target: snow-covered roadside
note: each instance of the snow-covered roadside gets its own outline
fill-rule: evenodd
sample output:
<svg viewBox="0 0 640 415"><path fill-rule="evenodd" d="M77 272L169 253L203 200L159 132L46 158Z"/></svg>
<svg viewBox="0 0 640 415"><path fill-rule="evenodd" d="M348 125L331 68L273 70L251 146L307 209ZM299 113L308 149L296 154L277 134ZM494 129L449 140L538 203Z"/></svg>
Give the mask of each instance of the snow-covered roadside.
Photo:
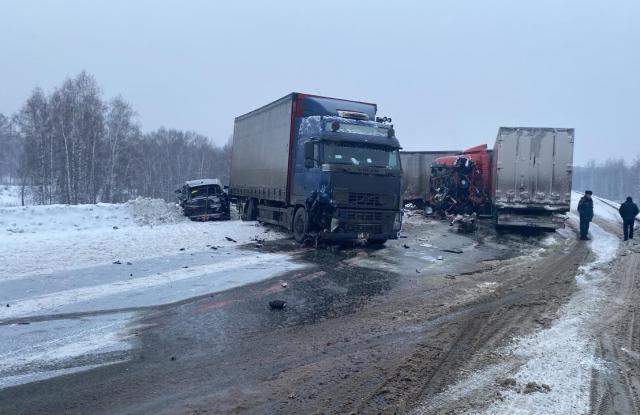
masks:
<svg viewBox="0 0 640 415"><path fill-rule="evenodd" d="M501 352L505 359L514 359L527 362L514 374L509 376L515 379L518 385L525 385L530 382L549 385L551 389L547 394L542 392L525 394L509 389L503 392L503 401L497 401L486 410L480 413L487 414L580 414L589 413L590 389L592 370L604 370L604 365L595 356L595 343L587 327L590 320L594 318L605 297L600 285L608 278L606 271L607 265L614 259L619 245L619 240L594 224L591 230L593 237L591 247L595 257L594 261L580 267L576 278L579 289L569 302L560 309L559 317L550 328L519 339Z"/></svg>
<svg viewBox="0 0 640 415"><path fill-rule="evenodd" d="M157 200L141 199L123 204L106 204L71 206L62 205L4 208L0 209L0 263L0 281L112 263L117 260L125 262L176 254L181 249L188 251L206 251L211 246L232 246L249 242L256 239L269 240L285 237L282 233L258 225L254 222L229 221L213 222L192 222L185 218L174 205ZM237 242L229 241L228 236Z"/></svg>
<svg viewBox="0 0 640 415"><path fill-rule="evenodd" d="M497 351L499 363L470 374L416 410L416 415L435 413L437 409L449 402L462 401L473 392L492 393L499 392L499 399L492 403L486 410L468 409L467 414L515 415L522 414L585 414L589 411L592 370L606 370L605 363L595 357L595 338L589 331L589 323L598 315L598 310L605 306L605 294L603 287L609 277L607 273L609 263L615 258L621 241L593 223L591 229L592 239L590 245L595 257L593 261L580 267L576 276L578 289L569 302L560 308L557 318L550 327L521 338L513 339L510 345ZM543 389L532 393L522 393L522 388L531 382L548 386L550 390ZM506 378L513 379L517 385L509 387L497 387L497 380ZM604 208L596 202L596 215ZM577 215L570 213L571 221L578 221Z"/></svg>

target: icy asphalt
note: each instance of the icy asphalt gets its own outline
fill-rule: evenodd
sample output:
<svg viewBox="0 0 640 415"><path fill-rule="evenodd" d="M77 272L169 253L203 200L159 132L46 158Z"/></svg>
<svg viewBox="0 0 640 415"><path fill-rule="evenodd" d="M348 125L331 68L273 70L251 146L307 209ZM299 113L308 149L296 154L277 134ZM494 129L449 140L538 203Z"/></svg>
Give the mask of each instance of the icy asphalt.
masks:
<svg viewBox="0 0 640 415"><path fill-rule="evenodd" d="M292 261L289 255L254 252L238 248L241 244L283 237L278 232L235 221L196 223L186 220L174 206L158 200L139 199L122 205L105 204L76 206L3 207L0 211L0 304L0 388L36 381L126 360L135 344L136 321L146 308L170 304L273 277L278 273L303 267L301 263Z"/></svg>

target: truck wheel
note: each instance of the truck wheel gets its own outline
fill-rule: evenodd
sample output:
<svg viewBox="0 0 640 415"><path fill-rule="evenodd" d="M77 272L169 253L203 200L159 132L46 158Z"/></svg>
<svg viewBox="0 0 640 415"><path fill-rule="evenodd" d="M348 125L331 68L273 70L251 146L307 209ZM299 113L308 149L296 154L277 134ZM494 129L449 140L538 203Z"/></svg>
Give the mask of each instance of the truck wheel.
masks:
<svg viewBox="0 0 640 415"><path fill-rule="evenodd" d="M307 227L306 218L306 211L304 207L301 207L296 210L293 221L293 230L294 238L297 242L302 243L305 239Z"/></svg>
<svg viewBox="0 0 640 415"><path fill-rule="evenodd" d="M253 221L257 219L257 212L255 199L250 198L240 203L240 216L242 221Z"/></svg>

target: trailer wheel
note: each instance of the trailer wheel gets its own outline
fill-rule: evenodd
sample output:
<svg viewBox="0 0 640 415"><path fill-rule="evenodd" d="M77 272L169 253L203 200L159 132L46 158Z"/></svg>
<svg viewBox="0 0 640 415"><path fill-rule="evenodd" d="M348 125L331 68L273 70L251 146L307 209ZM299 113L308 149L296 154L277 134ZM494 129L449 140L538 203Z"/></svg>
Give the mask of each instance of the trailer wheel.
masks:
<svg viewBox="0 0 640 415"><path fill-rule="evenodd" d="M253 198L248 198L240 204L240 212L241 220L246 221L253 221L257 219L257 213L256 200Z"/></svg>
<svg viewBox="0 0 640 415"><path fill-rule="evenodd" d="M293 224L293 229L294 239L301 244L304 240L307 232L307 228L306 211L304 207L299 207L296 211L294 215Z"/></svg>

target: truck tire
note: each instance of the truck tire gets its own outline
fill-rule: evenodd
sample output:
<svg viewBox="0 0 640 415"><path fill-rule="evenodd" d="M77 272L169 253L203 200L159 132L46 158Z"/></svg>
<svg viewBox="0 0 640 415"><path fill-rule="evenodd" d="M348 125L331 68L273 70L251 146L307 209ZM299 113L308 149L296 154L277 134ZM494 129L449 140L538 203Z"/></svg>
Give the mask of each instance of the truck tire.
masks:
<svg viewBox="0 0 640 415"><path fill-rule="evenodd" d="M257 212L256 201L254 198L250 198L240 203L240 216L242 221L253 221L257 219Z"/></svg>
<svg viewBox="0 0 640 415"><path fill-rule="evenodd" d="M293 224L292 228L293 228L294 239L301 244L303 242L306 236L307 228L307 224L306 211L304 207L299 207L296 211L294 215Z"/></svg>

